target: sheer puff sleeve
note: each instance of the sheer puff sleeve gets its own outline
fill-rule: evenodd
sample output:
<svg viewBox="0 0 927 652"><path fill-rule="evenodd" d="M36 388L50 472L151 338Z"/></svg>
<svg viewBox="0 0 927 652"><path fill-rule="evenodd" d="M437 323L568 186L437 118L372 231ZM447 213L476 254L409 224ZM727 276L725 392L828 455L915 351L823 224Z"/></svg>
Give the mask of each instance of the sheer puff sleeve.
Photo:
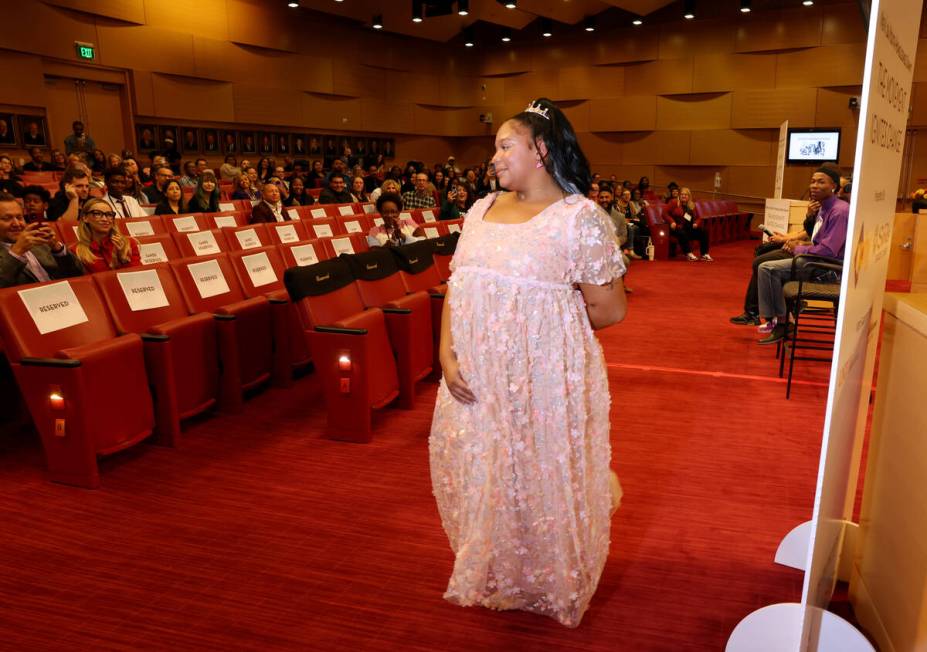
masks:
<svg viewBox="0 0 927 652"><path fill-rule="evenodd" d="M570 276L569 282L593 285L603 285L616 278L622 277L627 271L611 219L599 206L590 200L584 200L576 211L572 226L572 250Z"/></svg>

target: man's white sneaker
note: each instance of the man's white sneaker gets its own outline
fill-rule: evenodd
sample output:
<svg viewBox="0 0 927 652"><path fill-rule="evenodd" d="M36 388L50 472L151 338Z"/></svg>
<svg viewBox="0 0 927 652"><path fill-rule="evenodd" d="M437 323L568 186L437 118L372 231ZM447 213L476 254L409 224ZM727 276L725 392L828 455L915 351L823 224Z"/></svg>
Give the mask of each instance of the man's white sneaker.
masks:
<svg viewBox="0 0 927 652"><path fill-rule="evenodd" d="M709 262L713 262L714 259L708 254L706 253L701 256L701 260L704 261Z"/></svg>
<svg viewBox="0 0 927 652"><path fill-rule="evenodd" d="M688 261L696 261L699 259L691 252L686 255Z"/></svg>

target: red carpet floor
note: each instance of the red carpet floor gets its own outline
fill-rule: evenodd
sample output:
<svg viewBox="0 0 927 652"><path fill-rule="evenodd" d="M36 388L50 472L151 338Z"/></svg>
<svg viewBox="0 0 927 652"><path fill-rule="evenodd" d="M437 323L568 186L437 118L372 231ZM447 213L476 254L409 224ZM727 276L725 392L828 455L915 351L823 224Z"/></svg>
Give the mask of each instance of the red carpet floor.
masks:
<svg viewBox="0 0 927 652"><path fill-rule="evenodd" d="M457 608L441 600L453 561L431 495L426 447L435 387L425 384L413 411L386 410L377 418L375 442L365 446L320 439L324 418L318 389L310 376L288 390L267 390L249 401L242 416L205 418L187 429L181 450L144 446L103 462L102 488L91 492L45 482L41 450L30 434L5 432L0 439L0 650L49 650L721 650L736 622L759 606L800 599L802 573L772 563L780 537L811 514L828 366L801 365L791 402L784 399L784 384L776 378L774 348L756 346L754 328L729 326L726 318L738 314L753 244L739 243L715 247L716 263L635 263L627 283L634 289L627 321L600 334L609 360L613 405L614 462L625 488L625 502L614 521L611 554L595 598L580 627L572 631L537 615Z"/></svg>

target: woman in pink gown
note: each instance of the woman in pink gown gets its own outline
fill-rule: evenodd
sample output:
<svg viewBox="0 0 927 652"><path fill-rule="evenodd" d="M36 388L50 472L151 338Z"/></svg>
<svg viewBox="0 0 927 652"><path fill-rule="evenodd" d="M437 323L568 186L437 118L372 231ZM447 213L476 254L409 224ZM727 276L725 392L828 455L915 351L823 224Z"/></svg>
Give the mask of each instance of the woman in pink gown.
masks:
<svg viewBox="0 0 927 652"><path fill-rule="evenodd" d="M551 616L570 628L578 625L596 588L608 553L611 513L616 494L610 490L609 392L602 350L592 330L621 321L627 308L621 279L625 269L610 218L586 196L592 177L568 120L549 100L540 99L502 125L497 135L493 162L500 185L509 192L494 193L475 203L467 215L455 255L443 315L440 356L443 371L429 443L433 492L456 560L444 598L461 606L479 605L495 609L519 609Z"/></svg>

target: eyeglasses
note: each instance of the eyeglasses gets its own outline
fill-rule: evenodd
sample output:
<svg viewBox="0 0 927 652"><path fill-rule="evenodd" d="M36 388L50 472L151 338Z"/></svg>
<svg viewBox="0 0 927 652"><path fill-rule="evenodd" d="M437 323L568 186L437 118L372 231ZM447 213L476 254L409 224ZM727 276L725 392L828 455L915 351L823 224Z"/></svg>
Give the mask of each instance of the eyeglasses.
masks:
<svg viewBox="0 0 927 652"><path fill-rule="evenodd" d="M98 220L103 218L112 219L116 218L116 213L112 211L89 210L82 213L87 217Z"/></svg>

